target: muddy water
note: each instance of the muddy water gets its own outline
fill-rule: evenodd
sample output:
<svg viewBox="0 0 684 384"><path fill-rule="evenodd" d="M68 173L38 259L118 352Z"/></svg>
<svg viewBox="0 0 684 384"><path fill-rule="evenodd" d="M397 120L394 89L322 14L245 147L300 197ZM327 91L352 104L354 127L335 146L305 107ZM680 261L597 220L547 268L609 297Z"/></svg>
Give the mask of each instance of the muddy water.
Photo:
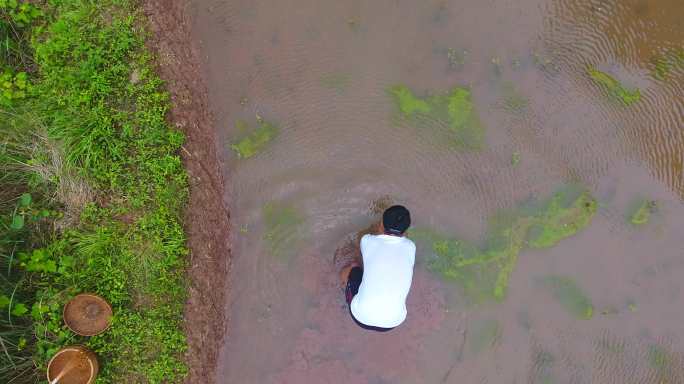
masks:
<svg viewBox="0 0 684 384"><path fill-rule="evenodd" d="M676 0L624 1L572 1L548 0L502 1L236 1L196 0L194 7L195 25L206 62L219 151L230 186L224 193L232 212L233 265L227 310L230 321L216 376L223 383L684 383L684 281L684 170L684 58L684 3ZM542 199L567 182L585 186L598 201L598 211L590 226L549 249L522 250L511 276L505 300L469 304L459 286L428 269L431 248L420 244L406 323L389 334L372 334L357 328L348 315L336 272L354 252L348 237L378 219L378 211L390 200L410 207L415 225L476 242L485 235L488 218L532 198ZM486 133L481 150L451 146L435 128L401 116L387 89L402 83L419 96L442 93L455 86L467 86ZM593 307L592 319L579 319L566 309L578 300L539 283L550 276L562 276L585 295ZM588 67L607 73L629 89L640 89L640 100L628 105L590 78ZM647 224L630 224L629 212L639 200L658 202ZM230 147L265 122L277 127L244 146Z"/></svg>

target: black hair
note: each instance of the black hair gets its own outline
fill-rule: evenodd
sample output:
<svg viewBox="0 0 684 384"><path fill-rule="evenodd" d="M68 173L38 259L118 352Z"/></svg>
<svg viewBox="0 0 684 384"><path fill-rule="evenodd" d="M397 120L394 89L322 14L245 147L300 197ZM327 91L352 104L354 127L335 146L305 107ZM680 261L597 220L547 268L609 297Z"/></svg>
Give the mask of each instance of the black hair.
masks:
<svg viewBox="0 0 684 384"><path fill-rule="evenodd" d="M409 228L411 223L410 212L404 206L396 205L385 210L383 214L383 224L386 234L395 235L402 235Z"/></svg>

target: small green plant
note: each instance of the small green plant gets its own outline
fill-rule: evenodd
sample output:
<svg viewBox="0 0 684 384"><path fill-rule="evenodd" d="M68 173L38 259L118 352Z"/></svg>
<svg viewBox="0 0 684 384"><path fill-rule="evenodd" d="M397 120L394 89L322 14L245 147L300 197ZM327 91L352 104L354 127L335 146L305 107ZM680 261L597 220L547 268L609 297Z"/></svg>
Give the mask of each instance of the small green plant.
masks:
<svg viewBox="0 0 684 384"><path fill-rule="evenodd" d="M7 69L0 75L0 105L5 106L11 106L14 101L22 99L26 97L28 84L27 79L27 73L25 72L13 73L11 70Z"/></svg>
<svg viewBox="0 0 684 384"><path fill-rule="evenodd" d="M513 153L511 157L511 165L515 167L516 166L520 163L521 159L521 153L517 151Z"/></svg>
<svg viewBox="0 0 684 384"><path fill-rule="evenodd" d="M572 315L580 319L592 319L594 310L591 300L573 280L564 276L551 275L541 279L542 286L549 291L554 298L559 302L564 309Z"/></svg>
<svg viewBox="0 0 684 384"><path fill-rule="evenodd" d="M431 113L431 106L424 100L415 96L409 88L403 85L397 85L392 87L391 87L389 92L394 99L401 113L406 117L410 117L417 113L426 114Z"/></svg>
<svg viewBox="0 0 684 384"><path fill-rule="evenodd" d="M15 83L14 77L19 73L31 71L30 65L31 61L31 51L30 44L32 28L34 24L38 24L43 16L43 12L33 2L12 0L0 0L0 73L3 78L0 82L0 92L7 91L8 87L7 82ZM10 92L20 92L16 86ZM0 97L0 101L7 98L7 95ZM8 79L7 73L9 72L11 79ZM0 102L0 107L4 104Z"/></svg>
<svg viewBox="0 0 684 384"><path fill-rule="evenodd" d="M639 101L641 97L641 93L639 89L629 89L624 86L617 80L609 74L590 67L588 70L588 74L591 79L606 90L610 96L622 103L623 105L628 106Z"/></svg>
<svg viewBox="0 0 684 384"><path fill-rule="evenodd" d="M637 226L643 225L648 223L653 213L656 212L658 206L657 202L653 200L648 200L642 199L633 203L633 207L629 211L628 218L630 223Z"/></svg>
<svg viewBox="0 0 684 384"><path fill-rule="evenodd" d="M258 117L257 120L257 126L255 129L251 129L246 121L240 120L236 121L236 129L239 131L242 138L230 145L231 149L237 154L238 158L247 159L256 155L264 149L278 134L278 130L276 126Z"/></svg>
<svg viewBox="0 0 684 384"><path fill-rule="evenodd" d="M18 27L24 27L28 26L43 16L43 11L35 5L29 2L16 0L0 0L0 11L8 16L12 23Z"/></svg>

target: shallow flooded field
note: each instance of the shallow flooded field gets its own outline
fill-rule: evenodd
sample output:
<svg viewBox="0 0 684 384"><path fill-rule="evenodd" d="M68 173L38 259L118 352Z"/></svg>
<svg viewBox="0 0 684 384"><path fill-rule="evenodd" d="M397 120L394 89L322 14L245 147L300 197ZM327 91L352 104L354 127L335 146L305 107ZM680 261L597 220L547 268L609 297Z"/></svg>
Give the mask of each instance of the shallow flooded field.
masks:
<svg viewBox="0 0 684 384"><path fill-rule="evenodd" d="M684 383L684 363L684 92L684 2L676 0L372 1L195 1L194 20L205 59L219 151L229 187L224 193L232 214L233 260L227 304L229 330L216 372L220 383ZM382 209L395 201L411 208L418 254L406 323L388 334L371 334L355 326L349 315L336 272L354 255L354 234L378 220Z"/></svg>

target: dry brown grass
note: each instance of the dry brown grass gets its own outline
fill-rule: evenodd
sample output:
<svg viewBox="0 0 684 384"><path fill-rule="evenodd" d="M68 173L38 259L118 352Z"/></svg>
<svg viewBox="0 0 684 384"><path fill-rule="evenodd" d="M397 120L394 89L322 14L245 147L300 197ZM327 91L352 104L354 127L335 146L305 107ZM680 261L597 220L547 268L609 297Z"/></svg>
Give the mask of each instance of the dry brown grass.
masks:
<svg viewBox="0 0 684 384"><path fill-rule="evenodd" d="M31 147L31 158L42 160L23 165L30 171L37 174L44 180L54 184L54 193L50 198L55 203L63 207L63 216L54 222L56 229L63 229L77 224L81 213L86 204L94 201L95 195L93 189L73 168L66 164L63 148L56 142L41 134L35 134Z"/></svg>

